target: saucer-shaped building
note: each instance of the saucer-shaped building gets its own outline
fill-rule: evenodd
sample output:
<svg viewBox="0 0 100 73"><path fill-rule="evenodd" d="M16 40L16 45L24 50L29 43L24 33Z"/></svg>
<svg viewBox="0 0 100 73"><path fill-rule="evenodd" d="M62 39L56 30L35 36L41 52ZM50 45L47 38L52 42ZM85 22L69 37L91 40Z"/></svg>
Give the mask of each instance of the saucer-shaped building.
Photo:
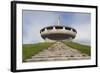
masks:
<svg viewBox="0 0 100 73"><path fill-rule="evenodd" d="M77 33L76 29L75 29L71 27L59 25L59 19L58 21L58 25L54 25L45 27L40 30L41 37L45 40L51 40L56 41L65 40L69 40L74 39Z"/></svg>

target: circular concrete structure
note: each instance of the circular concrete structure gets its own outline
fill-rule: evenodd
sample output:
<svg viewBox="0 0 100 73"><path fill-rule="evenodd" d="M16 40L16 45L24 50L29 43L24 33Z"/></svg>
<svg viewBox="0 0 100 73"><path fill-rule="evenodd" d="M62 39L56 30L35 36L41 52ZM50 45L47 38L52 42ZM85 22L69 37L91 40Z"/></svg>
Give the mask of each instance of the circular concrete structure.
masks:
<svg viewBox="0 0 100 73"><path fill-rule="evenodd" d="M65 26L57 25L55 26L51 26L45 27L40 30L41 37L46 40L46 39L53 40L61 40L74 39L77 33L77 32L74 28Z"/></svg>

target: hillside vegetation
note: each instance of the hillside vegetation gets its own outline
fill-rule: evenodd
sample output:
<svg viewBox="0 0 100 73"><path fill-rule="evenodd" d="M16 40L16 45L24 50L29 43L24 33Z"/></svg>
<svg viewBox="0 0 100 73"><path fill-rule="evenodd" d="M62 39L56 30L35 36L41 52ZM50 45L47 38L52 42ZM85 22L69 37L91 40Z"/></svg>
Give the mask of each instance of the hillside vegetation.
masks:
<svg viewBox="0 0 100 73"><path fill-rule="evenodd" d="M23 45L22 49L23 47L22 52L23 56L22 54L23 61L24 61L34 55L45 49L46 49L54 43L49 43L45 42L43 43L31 44L23 44Z"/></svg>
<svg viewBox="0 0 100 73"><path fill-rule="evenodd" d="M83 45L75 42L62 42L65 44L70 47L74 49L76 49L83 53L84 53L90 56L91 54L91 47L87 45Z"/></svg>
<svg viewBox="0 0 100 73"><path fill-rule="evenodd" d="M28 59L37 54L41 51L45 50L46 49L55 43L56 42L49 43L51 42L42 42L44 43L30 44L23 44L23 45L22 49L23 47L22 52L22 56L24 62L27 58ZM87 55L91 56L91 47L87 45L77 44L79 43L73 42L63 42L64 44L74 49L76 49L83 53L87 54Z"/></svg>

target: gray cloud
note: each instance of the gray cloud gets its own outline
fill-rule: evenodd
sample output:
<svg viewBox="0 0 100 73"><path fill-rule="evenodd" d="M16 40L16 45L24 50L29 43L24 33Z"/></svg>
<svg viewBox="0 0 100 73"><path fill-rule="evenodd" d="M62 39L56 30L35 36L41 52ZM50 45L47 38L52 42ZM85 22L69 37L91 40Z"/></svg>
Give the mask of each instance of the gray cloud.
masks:
<svg viewBox="0 0 100 73"><path fill-rule="evenodd" d="M81 42L85 41L90 42L91 38L91 27L90 23L91 25L90 21L91 23L91 18L89 13L69 13L65 12L67 13L63 12L65 13L61 12L51 12L45 11L47 12L43 11L32 11L24 10L23 13L23 43L37 43L43 41L45 41L41 38L40 33L40 29L47 26L52 25L56 25L57 21L57 17L59 16L61 17L61 21L63 21L66 22L62 25L68 25L67 22L69 23L69 26L74 27L78 32L76 37L74 41L80 42L81 40ZM64 22L60 22L62 23ZM70 21L67 21L68 20Z"/></svg>

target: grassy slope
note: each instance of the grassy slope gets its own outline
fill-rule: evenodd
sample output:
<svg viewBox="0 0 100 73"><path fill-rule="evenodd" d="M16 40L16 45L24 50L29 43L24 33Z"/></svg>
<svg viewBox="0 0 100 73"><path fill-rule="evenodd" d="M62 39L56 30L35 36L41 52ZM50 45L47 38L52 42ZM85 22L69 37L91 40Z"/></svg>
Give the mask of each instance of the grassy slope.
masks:
<svg viewBox="0 0 100 73"><path fill-rule="evenodd" d="M50 43L44 42L46 43L42 43L32 44L23 44L23 50L22 48L23 56L23 61L24 61L34 55L45 49L46 49L54 43Z"/></svg>
<svg viewBox="0 0 100 73"><path fill-rule="evenodd" d="M84 53L90 56L91 54L91 47L87 45L84 45L73 42L62 42L68 46L78 50L83 53Z"/></svg>
<svg viewBox="0 0 100 73"><path fill-rule="evenodd" d="M22 49L23 55L23 61L24 61L34 55L45 49L46 49L53 44L55 43L50 43L44 42L44 43L30 44L23 44L23 51ZM81 51L81 52L86 54L90 56L91 54L91 47L86 45L82 45L74 42L62 42L68 46L78 50Z"/></svg>

